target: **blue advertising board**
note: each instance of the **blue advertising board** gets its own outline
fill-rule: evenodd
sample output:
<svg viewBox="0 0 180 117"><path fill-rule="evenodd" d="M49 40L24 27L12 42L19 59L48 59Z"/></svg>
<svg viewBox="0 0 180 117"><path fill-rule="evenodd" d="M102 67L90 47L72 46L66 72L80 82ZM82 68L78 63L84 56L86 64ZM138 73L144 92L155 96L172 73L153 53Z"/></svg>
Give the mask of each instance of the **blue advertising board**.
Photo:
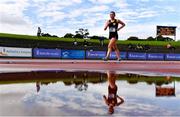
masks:
<svg viewBox="0 0 180 117"><path fill-rule="evenodd" d="M106 52L104 51L86 51L86 58L98 59L99 57L101 59L105 57L106 56Z"/></svg>
<svg viewBox="0 0 180 117"><path fill-rule="evenodd" d="M85 59L85 51L83 50L61 50L61 57L64 59Z"/></svg>
<svg viewBox="0 0 180 117"><path fill-rule="evenodd" d="M164 54L160 53L148 53L147 55L147 59L150 60L164 60Z"/></svg>
<svg viewBox="0 0 180 117"><path fill-rule="evenodd" d="M120 55L121 59L127 59L126 54L127 56L127 52L120 52ZM115 53L116 52L112 52L110 55L110 59L117 59L117 57Z"/></svg>
<svg viewBox="0 0 180 117"><path fill-rule="evenodd" d="M165 60L180 60L180 54L166 54L165 56Z"/></svg>
<svg viewBox="0 0 180 117"><path fill-rule="evenodd" d="M106 51L86 51L86 58L100 59L104 58L106 55ZM110 59L117 59L115 52L112 52L110 55ZM128 53L124 52L120 52L120 55L122 59L126 59L126 54Z"/></svg>
<svg viewBox="0 0 180 117"><path fill-rule="evenodd" d="M129 52L128 55L128 59L139 60L146 60L146 53L133 52Z"/></svg>
<svg viewBox="0 0 180 117"><path fill-rule="evenodd" d="M70 50L52 49L48 49L36 48L34 49L33 50L33 57L36 58L55 58L72 59L86 59L84 58L91 59L101 59L105 57L106 55L106 51L86 51L85 53L85 50ZM122 59L142 60L180 60L180 54L170 53L171 54L155 53L149 53L131 52L120 52L120 55ZM117 58L115 52L112 52L110 55L110 59L115 59Z"/></svg>
<svg viewBox="0 0 180 117"><path fill-rule="evenodd" d="M61 50L59 49L42 49L37 48L33 49L33 56L36 58L61 58Z"/></svg>

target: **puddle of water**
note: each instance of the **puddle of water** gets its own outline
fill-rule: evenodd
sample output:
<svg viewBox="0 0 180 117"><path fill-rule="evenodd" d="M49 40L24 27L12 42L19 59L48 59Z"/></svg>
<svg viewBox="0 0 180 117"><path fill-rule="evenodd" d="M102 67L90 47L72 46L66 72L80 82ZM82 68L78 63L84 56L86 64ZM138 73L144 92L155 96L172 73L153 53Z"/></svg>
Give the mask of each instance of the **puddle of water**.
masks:
<svg viewBox="0 0 180 117"><path fill-rule="evenodd" d="M51 116L49 115L56 116L100 116L114 114L112 115L125 116L179 116L180 104L180 77L175 77L160 75L156 76L152 74L152 76L148 75L144 75L125 73L122 74L118 72L109 71L105 72L94 72L82 71L84 72L76 71L77 72L69 71L41 71L37 72L9 73L0 73L0 114L1 116L5 115L8 116L12 115L21 116L19 115L28 116L44 116L42 115Z"/></svg>

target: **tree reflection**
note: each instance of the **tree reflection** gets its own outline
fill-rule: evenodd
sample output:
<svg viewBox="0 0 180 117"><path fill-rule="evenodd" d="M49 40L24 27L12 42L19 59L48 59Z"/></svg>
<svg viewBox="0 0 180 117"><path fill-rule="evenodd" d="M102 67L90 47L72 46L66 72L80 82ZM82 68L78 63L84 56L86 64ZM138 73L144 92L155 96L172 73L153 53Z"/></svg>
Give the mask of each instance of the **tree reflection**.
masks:
<svg viewBox="0 0 180 117"><path fill-rule="evenodd" d="M75 88L79 89L77 90L80 91L86 91L88 87L87 81L85 77L84 80L80 83L75 83Z"/></svg>

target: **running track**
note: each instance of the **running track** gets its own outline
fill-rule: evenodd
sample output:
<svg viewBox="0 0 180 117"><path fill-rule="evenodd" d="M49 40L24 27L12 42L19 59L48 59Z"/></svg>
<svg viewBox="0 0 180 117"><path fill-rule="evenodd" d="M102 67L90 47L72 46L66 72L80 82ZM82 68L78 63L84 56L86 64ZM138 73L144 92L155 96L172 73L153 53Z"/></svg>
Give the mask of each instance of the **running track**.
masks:
<svg viewBox="0 0 180 117"><path fill-rule="evenodd" d="M139 73L144 74L142 73L159 74L171 74L175 75L180 76L180 61L120 61L122 62L114 61L108 61L108 62L100 60L57 60L39 59L0 59L0 71L1 73L6 72L16 72L31 71L50 70L74 70L83 71L87 70L92 71L100 71L111 70L123 72L135 73Z"/></svg>

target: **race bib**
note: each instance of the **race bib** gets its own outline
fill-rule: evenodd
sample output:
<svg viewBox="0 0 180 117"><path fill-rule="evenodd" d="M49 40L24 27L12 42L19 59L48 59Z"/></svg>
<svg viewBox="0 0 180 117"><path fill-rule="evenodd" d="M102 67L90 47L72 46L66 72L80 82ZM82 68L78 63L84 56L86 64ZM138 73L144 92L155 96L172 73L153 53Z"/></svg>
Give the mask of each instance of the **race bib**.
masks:
<svg viewBox="0 0 180 117"><path fill-rule="evenodd" d="M115 98L115 95L113 94L109 94L109 96L108 97L112 99L113 98Z"/></svg>
<svg viewBox="0 0 180 117"><path fill-rule="evenodd" d="M116 28L112 27L110 27L109 30L109 32L116 32Z"/></svg>

